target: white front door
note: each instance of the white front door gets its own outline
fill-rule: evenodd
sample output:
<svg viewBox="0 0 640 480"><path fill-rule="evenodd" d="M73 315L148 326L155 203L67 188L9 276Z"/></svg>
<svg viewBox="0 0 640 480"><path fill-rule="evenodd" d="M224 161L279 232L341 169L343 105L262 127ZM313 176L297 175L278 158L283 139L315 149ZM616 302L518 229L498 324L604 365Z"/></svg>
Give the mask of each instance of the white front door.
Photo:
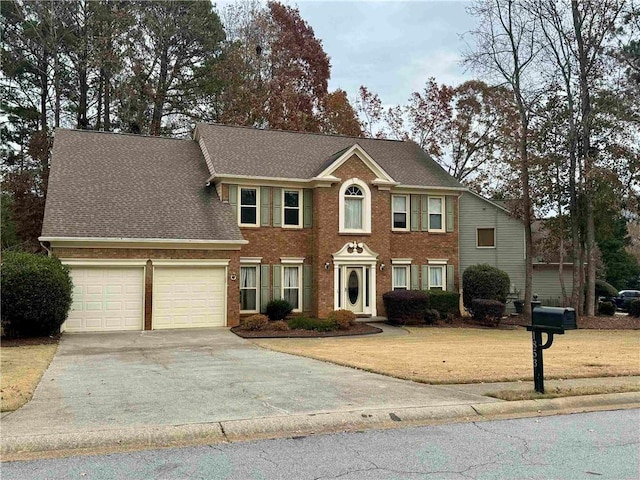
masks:
<svg viewBox="0 0 640 480"><path fill-rule="evenodd" d="M363 313L363 298L364 294L363 275L363 267L347 267L345 270L345 285L344 300L343 304L347 307L345 308L355 313Z"/></svg>

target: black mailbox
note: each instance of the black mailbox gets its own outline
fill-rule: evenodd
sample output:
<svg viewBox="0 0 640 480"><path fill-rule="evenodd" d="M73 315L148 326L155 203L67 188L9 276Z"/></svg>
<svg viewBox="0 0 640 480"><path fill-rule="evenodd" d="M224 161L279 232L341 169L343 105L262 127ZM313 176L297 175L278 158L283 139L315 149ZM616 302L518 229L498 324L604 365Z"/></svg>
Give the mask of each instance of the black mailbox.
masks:
<svg viewBox="0 0 640 480"><path fill-rule="evenodd" d="M555 333L562 333L566 330L577 329L576 314L575 309L571 308L564 308L539 306L534 308L532 314L532 327L535 329L539 329L545 331L551 331Z"/></svg>

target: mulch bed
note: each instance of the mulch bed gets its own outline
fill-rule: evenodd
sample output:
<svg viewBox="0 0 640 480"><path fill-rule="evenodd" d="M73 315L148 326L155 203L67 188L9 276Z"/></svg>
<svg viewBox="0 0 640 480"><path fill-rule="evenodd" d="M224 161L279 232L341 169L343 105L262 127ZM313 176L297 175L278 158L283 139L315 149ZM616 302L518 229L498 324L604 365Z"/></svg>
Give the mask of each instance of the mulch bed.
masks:
<svg viewBox="0 0 640 480"><path fill-rule="evenodd" d="M242 338L313 338L332 337L375 334L383 331L381 329L364 323L358 323L347 330L339 330L324 332L320 332L309 330L294 330L280 331L266 330L252 331L242 330L238 327L231 328L231 331Z"/></svg>
<svg viewBox="0 0 640 480"><path fill-rule="evenodd" d="M10 347L29 346L33 345L54 344L58 343L60 338L61 334L57 334L52 336L46 337L18 338L9 338L3 337L0 339L0 343L2 347Z"/></svg>

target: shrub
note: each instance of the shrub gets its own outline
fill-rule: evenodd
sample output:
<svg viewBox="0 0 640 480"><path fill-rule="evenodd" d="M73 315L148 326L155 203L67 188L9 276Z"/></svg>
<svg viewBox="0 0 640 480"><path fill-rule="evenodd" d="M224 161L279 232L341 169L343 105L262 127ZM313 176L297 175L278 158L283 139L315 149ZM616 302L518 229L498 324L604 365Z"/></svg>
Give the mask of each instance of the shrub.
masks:
<svg viewBox="0 0 640 480"><path fill-rule="evenodd" d="M430 308L438 311L441 317L446 317L450 315L458 316L460 312L459 305L460 294L456 292L435 290L429 290L427 293L429 297L428 303Z"/></svg>
<svg viewBox="0 0 640 480"><path fill-rule="evenodd" d="M636 299L629 302L628 309L628 314L629 316L639 318L640 316L640 299Z"/></svg>
<svg viewBox="0 0 640 480"><path fill-rule="evenodd" d="M289 326L288 325L285 321L281 320L278 321L270 322L268 326L268 329L276 331L285 331L289 330Z"/></svg>
<svg viewBox="0 0 640 480"><path fill-rule="evenodd" d="M69 274L69 268L61 263L57 258L21 252L9 252L3 253L1 272L1 319L3 330L7 336L47 336L59 332L60 327L67 317L72 301L73 284Z"/></svg>
<svg viewBox="0 0 640 480"><path fill-rule="evenodd" d="M505 308L505 304L496 300L486 299L473 299L472 304L473 318L484 325L497 327L504 313Z"/></svg>
<svg viewBox="0 0 640 480"><path fill-rule="evenodd" d="M601 279L596 279L595 284L595 294L596 298L602 297L609 298L616 297L618 294L618 290L612 285L605 281Z"/></svg>
<svg viewBox="0 0 640 480"><path fill-rule="evenodd" d="M435 323L439 320L440 320L441 316L439 311L435 309L428 309L425 313L424 318L424 322L427 324L431 325Z"/></svg>
<svg viewBox="0 0 640 480"><path fill-rule="evenodd" d="M270 301L267 305L266 310L266 314L270 320L275 321L284 319L292 312L293 308L290 303L283 299L277 299Z"/></svg>
<svg viewBox="0 0 640 480"><path fill-rule="evenodd" d="M242 329L246 330L255 331L262 330L266 329L269 324L269 321L267 316L260 314L255 314L257 315L252 315L243 319L241 325L242 325Z"/></svg>
<svg viewBox="0 0 640 480"><path fill-rule="evenodd" d="M599 302L598 307L598 313L599 315L610 316L614 315L616 311L616 305L612 302L606 301L602 301L604 302Z"/></svg>
<svg viewBox="0 0 640 480"><path fill-rule="evenodd" d="M341 309L332 311L327 317L327 319L335 323L339 329L347 330L355 324L356 319L356 315L352 312L348 310Z"/></svg>
<svg viewBox="0 0 640 480"><path fill-rule="evenodd" d="M510 280L507 273L495 267L485 264L479 264L467 268L463 274L463 303L465 307L473 313L473 308L472 303L474 299L482 299L495 300L504 304L506 301L510 285Z"/></svg>
<svg viewBox="0 0 640 480"><path fill-rule="evenodd" d="M384 293L383 300L388 320L393 323L399 324L416 325L424 322L426 312L429 310L429 297L426 292L417 290L397 290Z"/></svg>
<svg viewBox="0 0 640 480"><path fill-rule="evenodd" d="M337 329L338 325L334 322L328 319L318 319L301 316L297 316L289 319L287 322L290 329L314 330L320 332L332 331Z"/></svg>

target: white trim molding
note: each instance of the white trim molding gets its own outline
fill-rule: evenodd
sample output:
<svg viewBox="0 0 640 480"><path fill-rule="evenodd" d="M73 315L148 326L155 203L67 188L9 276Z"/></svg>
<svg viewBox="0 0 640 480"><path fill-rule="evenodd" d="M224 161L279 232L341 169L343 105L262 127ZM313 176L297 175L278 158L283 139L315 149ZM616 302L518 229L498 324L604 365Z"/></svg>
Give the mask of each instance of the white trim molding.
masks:
<svg viewBox="0 0 640 480"><path fill-rule="evenodd" d="M305 257L281 257L280 260L281 260L281 264L285 265L294 264L303 264L304 262Z"/></svg>
<svg viewBox="0 0 640 480"><path fill-rule="evenodd" d="M369 186L363 181L357 178L351 178L343 182L339 191L339 233L344 234L342 233L371 234L371 192ZM353 184L363 190L362 205L362 228L358 229L348 229L344 227L345 217L345 194L347 189Z"/></svg>
<svg viewBox="0 0 640 480"><path fill-rule="evenodd" d="M263 257L240 257L239 262L242 264L259 264L263 261L262 260Z"/></svg>
<svg viewBox="0 0 640 480"><path fill-rule="evenodd" d="M82 258L61 258L60 260L64 265L73 266L137 266L142 267L146 266L147 260L145 259L104 259Z"/></svg>
<svg viewBox="0 0 640 480"><path fill-rule="evenodd" d="M337 177L332 175L336 170L354 155L355 155L378 177L373 181L374 185L391 186L399 184L360 146L356 143L355 143L319 174L316 178L320 179L327 178L333 179Z"/></svg>
<svg viewBox="0 0 640 480"><path fill-rule="evenodd" d="M52 248L62 247L69 248L133 248L156 249L195 249L218 250L240 250L241 246L250 243L246 240L213 240L191 239L136 238L80 237L49 237L41 236L38 241L45 242L49 242Z"/></svg>
<svg viewBox="0 0 640 480"><path fill-rule="evenodd" d="M180 266L178 267L187 266L212 266L225 267L229 265L230 261L229 259L195 259L191 260L169 259L151 259L153 267L170 266Z"/></svg>
<svg viewBox="0 0 640 480"><path fill-rule="evenodd" d="M448 259L429 259L428 257L427 261L429 265L447 265L448 261Z"/></svg>
<svg viewBox="0 0 640 480"><path fill-rule="evenodd" d="M413 259L411 258L391 258L391 263L394 265L409 265L412 263Z"/></svg>

